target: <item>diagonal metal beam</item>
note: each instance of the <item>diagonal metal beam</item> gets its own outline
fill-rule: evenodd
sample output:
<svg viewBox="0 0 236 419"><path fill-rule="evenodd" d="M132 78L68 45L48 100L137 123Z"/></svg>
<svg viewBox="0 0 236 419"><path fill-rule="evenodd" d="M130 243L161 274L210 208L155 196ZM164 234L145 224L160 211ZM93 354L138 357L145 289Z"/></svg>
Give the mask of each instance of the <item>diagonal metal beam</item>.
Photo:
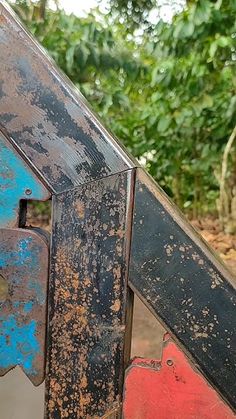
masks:
<svg viewBox="0 0 236 419"><path fill-rule="evenodd" d="M92 112L85 99L70 81L60 71L42 48L20 23L18 19L5 3L1 1L0 8L0 125L19 151L52 190L57 193L70 189L76 186L126 170L137 165L134 160L102 125Z"/></svg>
<svg viewBox="0 0 236 419"><path fill-rule="evenodd" d="M134 203L133 231L131 249L129 284L146 305L171 333L209 381L215 387L234 409L236 408L236 382L235 378L236 368L236 296L234 279L225 268L212 254L205 243L184 219L163 192L143 170L137 170Z"/></svg>

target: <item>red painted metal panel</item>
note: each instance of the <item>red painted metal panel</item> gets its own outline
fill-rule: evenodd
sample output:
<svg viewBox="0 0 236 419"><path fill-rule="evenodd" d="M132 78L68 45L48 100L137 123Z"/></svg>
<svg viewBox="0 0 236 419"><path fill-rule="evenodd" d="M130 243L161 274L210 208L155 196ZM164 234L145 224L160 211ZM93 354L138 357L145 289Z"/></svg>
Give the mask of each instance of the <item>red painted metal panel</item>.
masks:
<svg viewBox="0 0 236 419"><path fill-rule="evenodd" d="M124 393L123 419L215 419L232 419L236 417L233 412L224 402L216 392L190 363L181 350L176 346L174 342L168 339L164 345L162 360L150 360L139 358L134 359L126 374Z"/></svg>

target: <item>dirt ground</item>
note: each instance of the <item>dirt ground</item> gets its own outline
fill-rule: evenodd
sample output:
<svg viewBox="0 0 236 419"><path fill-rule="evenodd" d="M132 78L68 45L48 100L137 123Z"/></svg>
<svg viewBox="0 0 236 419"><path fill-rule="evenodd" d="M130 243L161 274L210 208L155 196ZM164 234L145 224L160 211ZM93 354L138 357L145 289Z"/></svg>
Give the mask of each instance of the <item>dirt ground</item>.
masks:
<svg viewBox="0 0 236 419"><path fill-rule="evenodd" d="M43 385L35 389L21 371L17 368L0 380L0 419L42 419L43 415L43 397L44 387ZM132 356L143 356L157 359L161 356L162 338L165 331L153 316L139 300L135 297L133 324L132 347ZM215 220L210 218L193 222L194 227L198 229L203 237L213 248L218 253L229 268L236 276L236 235L225 235L220 229L219 223ZM43 227L49 228L45 217L41 223Z"/></svg>

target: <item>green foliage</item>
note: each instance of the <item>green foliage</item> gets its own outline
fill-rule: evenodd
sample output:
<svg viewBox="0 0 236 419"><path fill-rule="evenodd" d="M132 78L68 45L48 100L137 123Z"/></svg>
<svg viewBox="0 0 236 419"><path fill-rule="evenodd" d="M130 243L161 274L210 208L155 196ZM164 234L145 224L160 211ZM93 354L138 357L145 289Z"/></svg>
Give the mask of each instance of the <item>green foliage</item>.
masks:
<svg viewBox="0 0 236 419"><path fill-rule="evenodd" d="M134 28L139 26L141 22L143 24L148 24L149 27L151 22L148 22L148 17L149 13L156 5L156 0L110 0L110 6L111 12L118 11L120 15L121 15L125 18L125 22L130 26Z"/></svg>
<svg viewBox="0 0 236 419"><path fill-rule="evenodd" d="M163 12L168 9L174 12L182 9L183 5L185 4L185 0L110 0L109 3L110 8L110 12L114 15L118 14L124 24L131 30L135 30L136 28L140 28L140 25L147 30L152 30L153 25L151 17L152 15L161 17Z"/></svg>
<svg viewBox="0 0 236 419"><path fill-rule="evenodd" d="M142 38L134 36L115 14L103 16L97 11L85 18L65 15L60 9L55 12L47 10L43 21L39 12L39 4L31 4L25 0L17 0L15 7L30 29L66 73L79 88L102 118L108 128L118 136L133 154L143 162L151 173L177 204L195 216L215 210L219 189L217 177L220 171L222 151L235 124L236 116L236 0L190 0L185 10L175 16L171 24L160 21L149 31L144 31ZM126 4L122 1L111 2L111 6L116 3L116 8L123 10ZM230 165L236 162L232 152ZM129 3L142 5L144 0Z"/></svg>
<svg viewBox="0 0 236 419"><path fill-rule="evenodd" d="M236 109L235 103L236 95L236 79L235 75L236 59L235 51L236 27L235 21L236 13L236 2L199 0L189 3L189 7L183 12L175 17L171 26L160 21L155 28L157 41L150 43L153 59L150 83L154 93L150 96L149 111L146 105L146 114L145 125L153 128L153 134L158 140L155 144L156 157L165 165L157 165L156 158L149 163L149 169L158 179L164 187L168 185L179 205L191 208L196 216L202 210L210 210L218 193L218 184L216 177L220 164L222 149L235 125ZM167 173L170 181L165 181Z"/></svg>

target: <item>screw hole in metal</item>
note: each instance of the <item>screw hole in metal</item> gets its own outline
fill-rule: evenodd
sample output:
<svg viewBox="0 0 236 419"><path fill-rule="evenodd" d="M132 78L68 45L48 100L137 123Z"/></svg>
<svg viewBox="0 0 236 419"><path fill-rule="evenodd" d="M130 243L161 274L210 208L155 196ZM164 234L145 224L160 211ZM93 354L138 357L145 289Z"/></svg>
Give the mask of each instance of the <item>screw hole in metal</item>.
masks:
<svg viewBox="0 0 236 419"><path fill-rule="evenodd" d="M25 190L25 194L27 195L31 195L32 194L32 190L28 188Z"/></svg>

